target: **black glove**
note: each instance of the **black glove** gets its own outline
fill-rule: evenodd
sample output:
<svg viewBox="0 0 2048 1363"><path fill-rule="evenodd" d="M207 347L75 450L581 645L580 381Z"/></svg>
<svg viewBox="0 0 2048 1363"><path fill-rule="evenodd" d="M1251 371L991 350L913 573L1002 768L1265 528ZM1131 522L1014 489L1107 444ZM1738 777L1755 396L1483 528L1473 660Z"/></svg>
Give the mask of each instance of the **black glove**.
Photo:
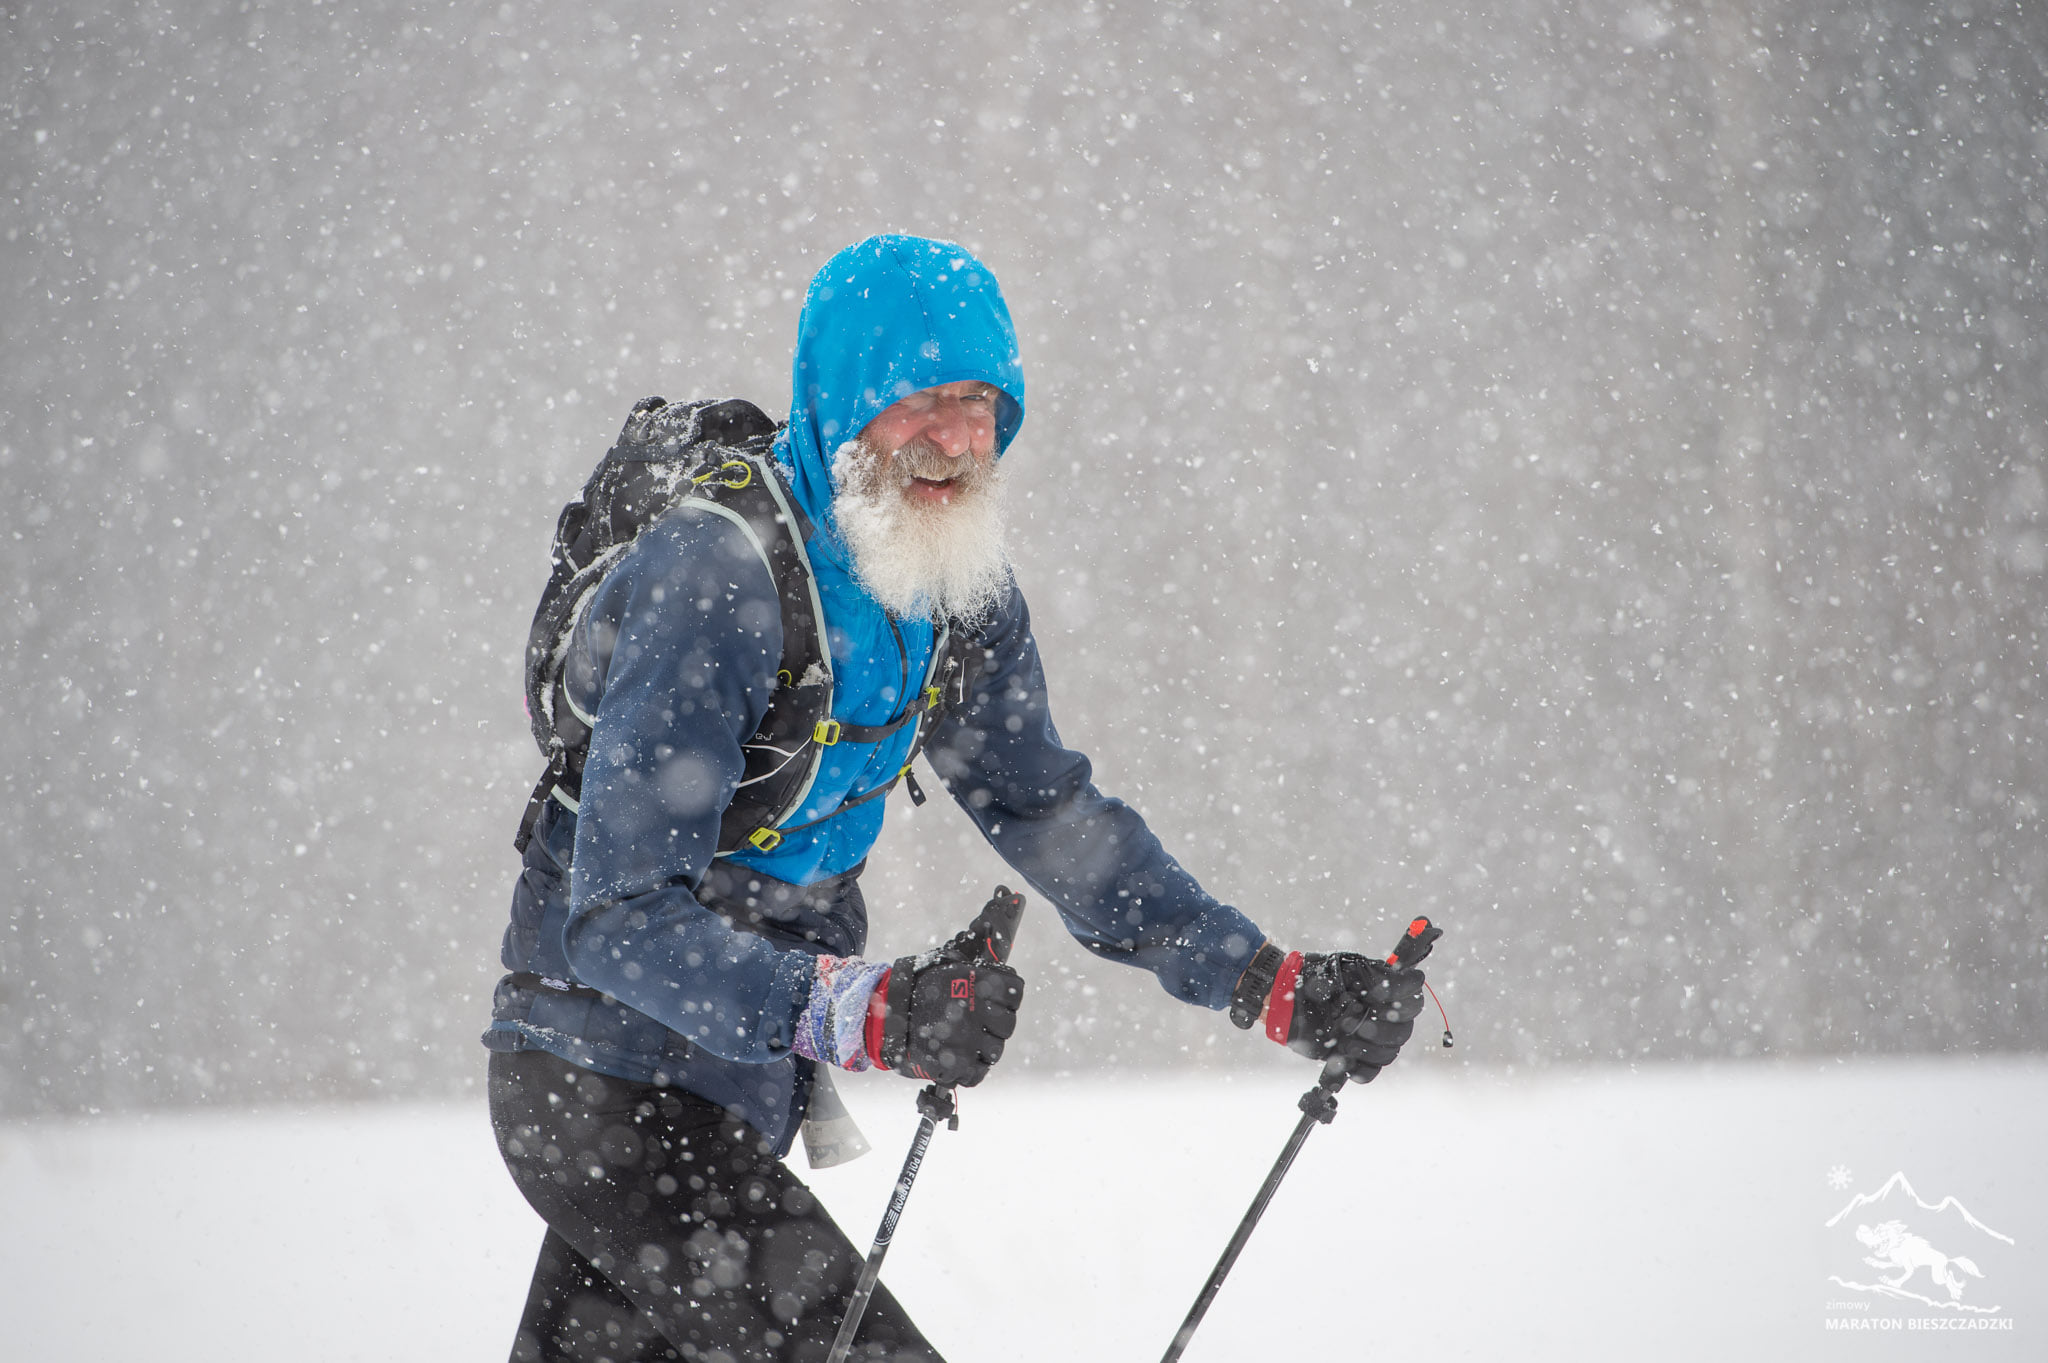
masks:
<svg viewBox="0 0 2048 1363"><path fill-rule="evenodd" d="M1290 1050L1311 1058L1340 1064L1355 1082L1370 1082L1384 1065L1390 1064L1411 1035L1423 1007L1424 975L1418 968L1393 966L1356 952L1300 953L1297 970L1281 969L1268 1010L1269 1032L1279 1039L1274 1023L1287 1007L1290 982L1292 1010L1284 1040Z"/></svg>
<svg viewBox="0 0 2048 1363"><path fill-rule="evenodd" d="M908 1077L970 1087L979 1083L1002 1055L1005 1041L1013 1035L1023 990L1023 979L1008 966L973 959L974 943L965 934L937 952L895 960L879 996L883 1001L878 1044L868 1048L878 1064Z"/></svg>

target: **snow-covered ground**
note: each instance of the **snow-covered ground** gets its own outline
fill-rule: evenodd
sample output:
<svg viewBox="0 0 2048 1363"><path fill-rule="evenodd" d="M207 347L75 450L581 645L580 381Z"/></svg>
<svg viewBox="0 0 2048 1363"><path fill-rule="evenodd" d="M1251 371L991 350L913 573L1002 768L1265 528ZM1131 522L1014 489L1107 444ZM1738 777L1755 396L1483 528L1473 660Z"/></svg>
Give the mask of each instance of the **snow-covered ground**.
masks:
<svg viewBox="0 0 2048 1363"><path fill-rule="evenodd" d="M1335 1125L1317 1130L1187 1355L1191 1363L1241 1359L1745 1360L2048 1357L2048 1060L1718 1066L1517 1075L1436 1066L1426 1055L1368 1089L1349 1091ZM504 1358L540 1230L497 1162L481 1106L282 1111L0 1124L0 1357L9 1360L498 1360ZM891 1254L886 1278L955 1362L1155 1360L1293 1124L1300 1083L1264 1078L1011 1079L1000 1074L964 1100L962 1129L938 1134ZM1994 1238L1893 1199L1882 1209L1952 1255L1976 1245L1962 1313L1828 1284L1830 1272L1855 1261L1853 1196L1876 1193L1898 1171L1927 1205L1954 1196ZM858 1243L866 1244L915 1123L909 1084L875 1075L841 1084L876 1149L857 1164L808 1176ZM1826 1329L1825 1320L1900 1314L1916 1319L2012 1321L2010 1330ZM1923 1268L1907 1287L1942 1295Z"/></svg>

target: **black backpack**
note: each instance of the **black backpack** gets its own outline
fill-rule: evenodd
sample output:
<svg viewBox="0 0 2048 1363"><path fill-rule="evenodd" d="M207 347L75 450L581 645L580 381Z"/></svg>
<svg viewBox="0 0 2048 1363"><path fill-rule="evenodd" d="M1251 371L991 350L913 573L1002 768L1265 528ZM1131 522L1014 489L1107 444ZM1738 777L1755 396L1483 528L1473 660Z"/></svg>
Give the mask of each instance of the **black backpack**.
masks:
<svg viewBox="0 0 2048 1363"><path fill-rule="evenodd" d="M743 779L722 817L716 855L725 856L746 847L770 851L788 834L887 793L904 778L935 724L967 694L969 660L979 656L967 629L942 625L920 706L912 705L887 725L844 725L831 719L832 683L823 612L804 543L812 529L785 485L771 450L777 426L753 404L737 399L672 404L652 396L635 404L618 439L593 470L579 499L562 508L552 548L553 572L532 618L525 660L526 702L532 733L548 763L528 802L514 845L524 854L545 801L552 798L573 812L579 809L582 773L594 716L581 715L562 684L566 648L577 619L604 577L648 525L690 503L744 526L776 583L784 634L777 689L755 734L744 745ZM841 741L879 742L912 722L920 726L905 764L890 782L842 804L821 819L783 826L808 796L826 748ZM921 805L925 796L910 777L912 798Z"/></svg>

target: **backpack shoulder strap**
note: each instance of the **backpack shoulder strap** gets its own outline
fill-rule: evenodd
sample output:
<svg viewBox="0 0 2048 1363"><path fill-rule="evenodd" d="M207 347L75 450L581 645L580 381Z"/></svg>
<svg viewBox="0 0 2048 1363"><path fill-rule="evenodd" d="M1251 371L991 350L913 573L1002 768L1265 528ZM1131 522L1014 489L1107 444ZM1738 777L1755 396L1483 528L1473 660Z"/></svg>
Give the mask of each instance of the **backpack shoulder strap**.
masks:
<svg viewBox="0 0 2048 1363"><path fill-rule="evenodd" d="M782 658L770 704L752 737L741 745L746 760L741 781L722 816L716 854L725 856L745 848L773 847L772 829L805 802L822 764L833 689L822 600L804 543L809 527L771 457L743 453L722 463L680 506L722 516L738 524L767 565L776 587L783 631Z"/></svg>

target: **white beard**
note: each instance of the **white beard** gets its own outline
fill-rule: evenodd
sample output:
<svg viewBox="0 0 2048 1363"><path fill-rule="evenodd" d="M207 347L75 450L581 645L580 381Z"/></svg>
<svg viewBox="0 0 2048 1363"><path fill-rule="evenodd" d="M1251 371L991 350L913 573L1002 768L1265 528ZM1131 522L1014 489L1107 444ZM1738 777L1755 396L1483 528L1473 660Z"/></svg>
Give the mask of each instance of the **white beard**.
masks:
<svg viewBox="0 0 2048 1363"><path fill-rule="evenodd" d="M900 619L956 619L972 627L986 621L1002 598L1011 570L1005 547L1004 478L999 460L964 480L948 505L919 505L903 496L911 478L856 440L843 444L833 455L834 515L851 554L856 580L892 615Z"/></svg>

